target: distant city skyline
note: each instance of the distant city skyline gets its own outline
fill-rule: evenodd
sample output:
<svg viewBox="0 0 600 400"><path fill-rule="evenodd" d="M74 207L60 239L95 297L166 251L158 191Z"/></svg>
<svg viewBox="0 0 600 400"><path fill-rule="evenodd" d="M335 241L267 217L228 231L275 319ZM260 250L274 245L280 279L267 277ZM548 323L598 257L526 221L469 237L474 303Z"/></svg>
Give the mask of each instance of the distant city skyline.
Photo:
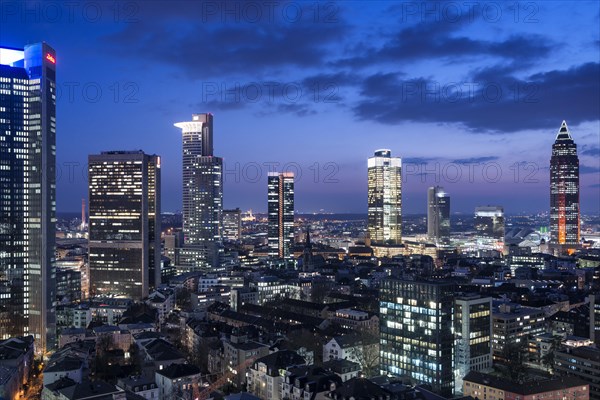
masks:
<svg viewBox="0 0 600 400"><path fill-rule="evenodd" d="M76 12L70 21L68 7L62 7L61 21L16 9L16 15L3 15L0 31L3 46L22 47L24 43L45 40L57 49L59 132L57 136L57 210L77 211L86 192L86 156L115 148L161 154L163 165L163 210L181 210L181 145L172 126L173 121L186 121L191 113L214 113L214 147L224 164L224 207L265 211L268 163L291 164L288 171L296 173L296 209L301 211L366 212L366 159L376 148L388 148L404 162L403 211L407 213L426 212L427 187L439 185L452 194L453 211L471 212L479 204L502 204L508 213L547 211L549 202L549 162L557 125L566 120L580 152L581 212L600 214L599 43L597 2L578 2L578 8L566 2L538 2L533 16L524 11L516 15L510 4L501 4L498 20L465 6L457 19L440 14L441 6L426 14L408 12L401 4L338 2L331 13L322 12L315 22L314 11L306 9L300 21L262 19L258 21L204 15L201 2L173 2L173 7L161 8L154 2L139 2L134 16L123 13L117 21L108 5L93 22ZM422 164L432 171L437 164L446 177L437 181L430 175L421 181ZM468 162L476 162L474 182L469 181ZM579 30L554 29L566 20ZM465 165L456 181L456 165ZM287 90L269 95L273 87ZM488 178L482 178L482 167L487 168ZM296 89L302 89L302 95L294 98ZM498 87L502 97L492 97ZM495 183L498 169L503 173Z"/></svg>

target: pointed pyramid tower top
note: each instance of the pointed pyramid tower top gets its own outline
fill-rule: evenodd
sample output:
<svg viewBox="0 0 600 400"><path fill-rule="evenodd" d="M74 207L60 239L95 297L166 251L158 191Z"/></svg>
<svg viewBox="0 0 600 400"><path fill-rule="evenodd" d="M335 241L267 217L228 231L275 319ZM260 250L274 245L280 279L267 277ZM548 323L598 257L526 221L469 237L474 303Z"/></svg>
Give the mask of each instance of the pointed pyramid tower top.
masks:
<svg viewBox="0 0 600 400"><path fill-rule="evenodd" d="M567 124L565 120L563 120L561 126L557 135L556 140L572 140Z"/></svg>

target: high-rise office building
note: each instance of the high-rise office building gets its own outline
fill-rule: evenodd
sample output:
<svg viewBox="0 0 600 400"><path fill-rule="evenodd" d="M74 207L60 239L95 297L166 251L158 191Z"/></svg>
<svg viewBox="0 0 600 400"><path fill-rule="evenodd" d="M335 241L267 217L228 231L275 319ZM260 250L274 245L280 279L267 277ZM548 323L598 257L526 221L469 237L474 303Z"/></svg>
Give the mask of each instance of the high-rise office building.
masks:
<svg viewBox="0 0 600 400"><path fill-rule="evenodd" d="M492 353L492 297L482 297L476 294L467 294L456 297L454 307L455 356L455 390L460 390L463 385L462 379L466 376L469 371L485 371L491 369L493 360Z"/></svg>
<svg viewBox="0 0 600 400"><path fill-rule="evenodd" d="M174 125L182 130L183 144L183 222L184 240L186 245L191 245L217 241L221 240L223 200L222 169L222 158L213 156L213 114L208 113L204 114L193 114L191 121L177 123Z"/></svg>
<svg viewBox="0 0 600 400"><path fill-rule="evenodd" d="M499 362L508 362L507 357L511 357L511 351L516 347L525 346L529 337L539 334L544 333L544 312L542 308L522 307L517 304L507 303L498 304L492 311L492 344L494 361Z"/></svg>
<svg viewBox="0 0 600 400"><path fill-rule="evenodd" d="M505 226L504 209L500 206L482 206L480 207L476 207L475 211L474 226L479 237L489 239L495 239L500 241L504 241L505 231Z"/></svg>
<svg viewBox="0 0 600 400"><path fill-rule="evenodd" d="M380 291L380 371L382 375L407 376L420 383L429 383L435 392L444 396L452 396L454 391L454 339L453 330L454 284L442 282L408 281L390 278L382 281Z"/></svg>
<svg viewBox="0 0 600 400"><path fill-rule="evenodd" d="M390 245L401 244L401 186L402 182L401 171L401 158L391 156L391 150L383 149L375 151L374 156L368 159L368 230L369 240L372 245Z"/></svg>
<svg viewBox="0 0 600 400"><path fill-rule="evenodd" d="M268 238L269 256L289 259L294 255L290 252L294 239L294 174L289 172L282 173L270 172L268 176Z"/></svg>
<svg viewBox="0 0 600 400"><path fill-rule="evenodd" d="M237 241L241 239L241 210L238 208L234 209L228 210L223 210L223 238L234 241Z"/></svg>
<svg viewBox="0 0 600 400"><path fill-rule="evenodd" d="M56 52L47 43L36 43L21 49L0 48L0 315L0 339L18 335L33 335L36 341L36 350L43 352L54 347L56 338L55 307L56 294L55 287L56 159Z"/></svg>
<svg viewBox="0 0 600 400"><path fill-rule="evenodd" d="M444 242L448 240L450 235L450 196L444 191L442 187L437 186L428 188L427 230L429 239L438 242Z"/></svg>
<svg viewBox="0 0 600 400"><path fill-rule="evenodd" d="M88 161L89 179L89 269L90 289L91 295L110 294L139 300L148 296L149 289L160 284L160 232L160 192L161 172L160 156L148 155L141 151L113 151L90 156Z"/></svg>
<svg viewBox="0 0 600 400"><path fill-rule="evenodd" d="M579 193L579 161L577 153L577 147L570 133L565 121L563 121L552 147L552 154L550 164L550 217L551 233L550 246L560 252L572 252L578 247L580 239L580 216Z"/></svg>

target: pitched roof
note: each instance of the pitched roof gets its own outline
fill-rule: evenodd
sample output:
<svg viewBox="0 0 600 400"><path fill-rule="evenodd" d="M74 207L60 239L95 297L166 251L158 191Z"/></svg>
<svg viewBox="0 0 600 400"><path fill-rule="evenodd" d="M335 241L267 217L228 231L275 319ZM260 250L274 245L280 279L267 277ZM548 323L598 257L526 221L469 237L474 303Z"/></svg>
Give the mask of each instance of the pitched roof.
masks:
<svg viewBox="0 0 600 400"><path fill-rule="evenodd" d="M281 350L255 360L253 368L257 369L257 364L261 363L265 364L267 368L267 374L270 376L279 376L279 369L286 369L292 366L304 365L306 362L304 358L300 356L295 352L290 350Z"/></svg>
<svg viewBox="0 0 600 400"><path fill-rule="evenodd" d="M365 378L361 378L355 377L345 382L335 390L335 394L344 398L351 398L357 400L370 400L374 398L387 398L390 393L378 385Z"/></svg>
<svg viewBox="0 0 600 400"><path fill-rule="evenodd" d="M98 380L94 381L85 380L80 383L57 390L69 400L90 399L113 399L112 394L123 393L123 391L115 386L106 382Z"/></svg>
<svg viewBox="0 0 600 400"><path fill-rule="evenodd" d="M166 377L170 379L174 379L189 376L200 374L200 369L194 365L188 364L172 364L162 370L161 370L155 372Z"/></svg>

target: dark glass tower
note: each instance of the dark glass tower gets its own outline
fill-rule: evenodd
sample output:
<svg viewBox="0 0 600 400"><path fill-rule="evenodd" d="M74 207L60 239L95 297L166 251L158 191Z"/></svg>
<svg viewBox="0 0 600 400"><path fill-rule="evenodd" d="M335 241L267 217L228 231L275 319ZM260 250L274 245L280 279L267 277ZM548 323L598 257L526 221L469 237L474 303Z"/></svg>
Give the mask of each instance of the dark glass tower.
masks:
<svg viewBox="0 0 600 400"><path fill-rule="evenodd" d="M293 255L290 251L294 237L294 177L293 173L283 173L271 172L268 176L268 238L269 256L286 259L290 259Z"/></svg>
<svg viewBox="0 0 600 400"><path fill-rule="evenodd" d="M148 296L149 289L160 284L160 156L148 155L140 151L115 151L89 156L89 269L90 289L91 295L110 294L140 300Z"/></svg>
<svg viewBox="0 0 600 400"><path fill-rule="evenodd" d="M55 346L55 278L56 144L56 52L45 43L37 43L18 49L0 48L0 338L18 335L32 334L36 341L36 349L41 352L51 349Z"/></svg>
<svg viewBox="0 0 600 400"><path fill-rule="evenodd" d="M552 154L550 164L550 217L551 233L550 246L559 252L572 252L578 247L580 239L580 216L579 193L579 162L576 145L572 138L565 121L563 121L552 148Z"/></svg>
<svg viewBox="0 0 600 400"><path fill-rule="evenodd" d="M445 396L454 395L454 341L453 328L454 294L455 286L451 283L437 282L409 281L389 278L382 281L380 292L380 371L382 375L407 376L420 383L428 383L436 393Z"/></svg>
<svg viewBox="0 0 600 400"><path fill-rule="evenodd" d="M450 235L450 196L444 191L442 187L436 186L428 188L428 206L427 219L428 237L435 242L444 242L448 240Z"/></svg>

